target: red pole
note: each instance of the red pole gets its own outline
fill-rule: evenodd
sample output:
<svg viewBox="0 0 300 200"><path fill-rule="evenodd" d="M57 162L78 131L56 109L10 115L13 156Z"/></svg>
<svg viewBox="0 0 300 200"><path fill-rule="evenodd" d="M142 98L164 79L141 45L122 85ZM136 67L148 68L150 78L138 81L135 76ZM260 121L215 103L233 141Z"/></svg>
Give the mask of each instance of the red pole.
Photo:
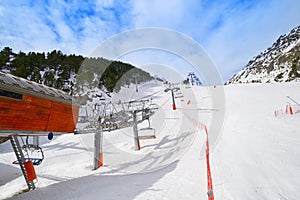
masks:
<svg viewBox="0 0 300 200"><path fill-rule="evenodd" d="M174 93L172 89L171 91L172 95L173 109L174 110L176 110L176 106L175 102Z"/></svg>
<svg viewBox="0 0 300 200"><path fill-rule="evenodd" d="M207 190L208 200L214 200L214 195L213 190L212 179L210 167L209 156L209 144L208 131L206 126L204 124L204 127L206 135L206 156L207 172Z"/></svg>
<svg viewBox="0 0 300 200"><path fill-rule="evenodd" d="M200 129L204 129L205 130L206 138L206 157L207 173L207 190L208 200L214 200L214 194L213 189L212 178L210 166L209 157L209 142L208 131L206 125L205 125L201 123L198 124L198 125Z"/></svg>
<svg viewBox="0 0 300 200"><path fill-rule="evenodd" d="M291 106L289 106L289 110L291 115L293 115L293 111Z"/></svg>

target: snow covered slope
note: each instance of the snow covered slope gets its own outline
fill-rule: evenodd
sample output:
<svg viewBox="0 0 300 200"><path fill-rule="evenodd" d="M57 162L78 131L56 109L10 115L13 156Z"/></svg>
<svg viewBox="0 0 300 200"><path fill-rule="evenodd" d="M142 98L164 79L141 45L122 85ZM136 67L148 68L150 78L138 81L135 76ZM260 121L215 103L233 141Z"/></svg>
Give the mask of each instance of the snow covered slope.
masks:
<svg viewBox="0 0 300 200"><path fill-rule="evenodd" d="M299 80L300 76L300 25L291 31L288 35L284 35L280 36L276 42L269 48L254 58L247 64L245 68L232 77L226 84L233 83L261 82L263 83L272 82L286 82L295 81Z"/></svg>
<svg viewBox="0 0 300 200"><path fill-rule="evenodd" d="M94 135L63 135L50 142L44 144L45 154L45 162L35 168L39 179L37 183L37 190L13 196L27 187L17 167L10 164L15 159L9 143L0 144L0 199L92 199L142 200L147 199L183 199L188 200L207 199L207 187L206 164L205 159L200 153L205 142L205 132L198 127L198 121L208 123L212 112L218 112L218 108L214 108L208 99L211 95L205 87L195 86L191 88L181 87L184 97L176 99L179 108L186 108L173 111L169 93L158 93L164 88L159 86L153 86L151 91L145 90L151 93L156 93L155 99L161 104L161 110L153 120L153 126L157 126L157 140L141 141L142 148L140 152L133 151L133 142L129 136L130 130L105 134L104 149L104 167L92 172L92 161L93 151L91 142ZM215 199L287 199L295 200L300 199L300 159L300 136L300 114L288 115L274 117L274 110L285 106L289 96L300 102L300 83L278 83L270 84L233 85L224 86L226 97L226 115L221 136L210 152L212 178ZM191 118L188 109L195 101L200 104L193 108L198 108L198 118ZM196 97L188 96L193 90ZM192 99L190 104L186 104L188 99ZM161 125L162 117L166 122ZM112 146L111 141L118 141ZM161 166L157 171L155 166ZM179 122L185 124L180 127Z"/></svg>

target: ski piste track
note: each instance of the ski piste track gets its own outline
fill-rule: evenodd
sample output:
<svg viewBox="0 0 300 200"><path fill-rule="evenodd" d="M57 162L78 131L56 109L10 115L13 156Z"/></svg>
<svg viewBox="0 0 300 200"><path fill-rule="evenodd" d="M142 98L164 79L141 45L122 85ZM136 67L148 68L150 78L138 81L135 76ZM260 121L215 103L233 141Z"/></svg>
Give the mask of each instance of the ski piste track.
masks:
<svg viewBox="0 0 300 200"><path fill-rule="evenodd" d="M212 112L219 112L219 108L211 105L209 101L209 95L205 87L183 88L182 92L194 90L195 97L199 99L197 103L187 96L182 99L176 98L177 110L173 111L169 93L160 92L154 99L162 106L153 117L151 124L156 130L157 139L141 140L141 151L135 151L132 139L132 128L104 133L104 166L97 170L92 171L93 149L93 134L77 135L67 134L57 137L52 141L42 141L41 146L44 150L45 159L41 165L35 168L38 178L37 189L29 192L19 194L26 186L19 169L10 163L16 159L8 142L0 144L0 199L87 199L110 199L129 200L160 199L164 200L173 199L208 199L209 181L206 156L206 134L201 124L205 124L209 130L208 135L212 136L210 120ZM213 141L209 140L209 160L214 199L299 199L299 145L299 115L293 107L295 103L290 102L293 109L293 115L289 114L274 116L274 109L281 109L285 114L288 95L299 103L299 83L287 83L285 84L241 84L224 86L226 97L226 113L223 132L216 146ZM182 127L191 131L184 134L180 131L181 123L186 123L191 127ZM150 95L163 89L158 87L146 91ZM192 113L197 112L193 108L197 108L198 119ZM125 88L124 92L130 96L129 91ZM139 127L148 126L147 122ZM183 143L190 145L187 149ZM176 156L176 152L183 152ZM146 93L139 97L146 96Z"/></svg>
<svg viewBox="0 0 300 200"><path fill-rule="evenodd" d="M190 118L197 119L198 112L197 109L190 109L190 104L198 101L192 96L194 95L190 96L185 92L192 89L189 88L181 87L181 91L182 90L185 96L183 100L176 99L178 109L176 114L174 114L170 105L171 101L171 95L167 94L161 89L152 93L147 95L146 97L150 97L156 98L158 96L164 96L160 105L160 109L164 112L171 110L168 114L164 113L164 116L155 116L159 118L164 117L169 121L173 123L183 125L181 124L185 124L188 126L181 127L180 130L177 134L181 134L179 132L187 132L185 133L192 132L197 134L197 124L187 118L183 120L184 116L189 116ZM167 159L167 152L163 156L168 162L163 163L157 168L154 167L152 170L155 170L167 166L178 159L178 157L174 157L170 156L170 159ZM161 132L176 132L176 126L164 125L160 131ZM190 137L190 139L185 145L189 144L193 140L193 136L188 134L183 137ZM178 145L178 141L175 141L181 138L180 137L176 138L175 136L173 143L169 146ZM131 169L129 168L124 171L129 172L135 170L135 168ZM110 159L106 159L107 165L111 165L112 163L109 163ZM181 153L185 152L187 147L183 147ZM147 152L146 154L139 154L139 156L143 155L146 159L147 155ZM142 144L142 148L147 149L147 145L144 145ZM169 129L164 130L163 128L166 128L166 126L170 126ZM166 144L158 142L158 145L166 145ZM166 137L159 138L158 136L158 140L165 139ZM156 155L156 159L159 159L159 156ZM194 127L191 129L186 127ZM181 140L185 140L182 137ZM142 166L138 166L139 169ZM143 97L139 99L146 98ZM118 167L114 169L116 170L118 168ZM142 143L145 143L144 140ZM105 154L104 152L104 156L106 156ZM146 151L149 152L150 150Z"/></svg>

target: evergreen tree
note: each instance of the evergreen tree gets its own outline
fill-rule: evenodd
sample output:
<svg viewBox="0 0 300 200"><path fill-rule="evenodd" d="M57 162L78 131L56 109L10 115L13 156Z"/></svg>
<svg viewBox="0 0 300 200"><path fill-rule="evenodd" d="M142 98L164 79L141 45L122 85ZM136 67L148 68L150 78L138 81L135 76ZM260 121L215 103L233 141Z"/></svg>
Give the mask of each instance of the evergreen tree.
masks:
<svg viewBox="0 0 300 200"><path fill-rule="evenodd" d="M10 65L10 60L14 57L14 53L13 53L11 48L7 47L4 47L2 51L0 53L0 70L3 69L9 69Z"/></svg>
<svg viewBox="0 0 300 200"><path fill-rule="evenodd" d="M134 76L138 77L138 83L148 81L154 78L150 76L150 74L134 67L132 65L118 61L113 61L102 58L86 58L72 54L70 55L66 55L61 52L56 50L46 53L29 52L27 54L23 52L14 53L10 47L5 47L0 53L0 70L12 73L14 75L52 87L66 91L70 93L72 92L74 84L72 77L76 76L76 88L74 88L75 92L83 92L86 86L88 88L98 87L101 89L105 88L110 92L120 90L122 86L129 85L135 82Z"/></svg>
<svg viewBox="0 0 300 200"><path fill-rule="evenodd" d="M27 79L27 78L30 74L31 73L31 69L28 57L26 55L24 52L19 52L19 53L14 59L11 64L12 68L11 66L12 73L13 75L21 77Z"/></svg>

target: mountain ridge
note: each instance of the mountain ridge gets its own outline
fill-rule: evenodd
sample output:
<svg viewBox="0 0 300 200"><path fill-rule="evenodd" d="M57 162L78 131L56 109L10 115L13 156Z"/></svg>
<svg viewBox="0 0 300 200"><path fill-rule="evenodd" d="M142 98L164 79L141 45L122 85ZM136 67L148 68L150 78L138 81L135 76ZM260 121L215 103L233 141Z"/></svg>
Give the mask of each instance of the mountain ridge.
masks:
<svg viewBox="0 0 300 200"><path fill-rule="evenodd" d="M238 83L252 83L257 82L262 83L289 82L296 81L300 80L300 25L291 30L288 34L282 35L273 43L273 45L249 61L247 65L230 79L225 84Z"/></svg>

